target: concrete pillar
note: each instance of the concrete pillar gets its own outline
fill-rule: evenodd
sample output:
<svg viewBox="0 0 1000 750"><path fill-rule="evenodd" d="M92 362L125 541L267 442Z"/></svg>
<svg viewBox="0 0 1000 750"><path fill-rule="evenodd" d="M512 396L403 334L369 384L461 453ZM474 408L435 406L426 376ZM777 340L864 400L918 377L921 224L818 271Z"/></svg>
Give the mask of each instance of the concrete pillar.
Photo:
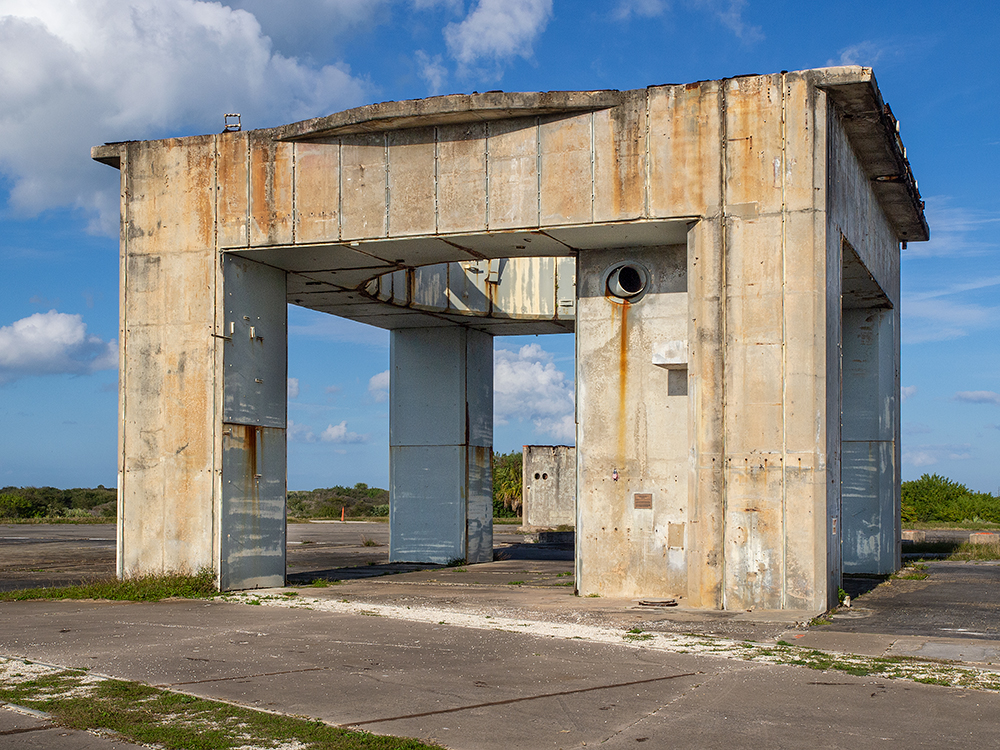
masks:
<svg viewBox="0 0 1000 750"><path fill-rule="evenodd" d="M843 310L843 400L841 485L843 570L847 573L890 574L899 567L898 550L899 487L896 441L898 418L898 372L895 343L897 323L896 310L888 308L863 308Z"/></svg>
<svg viewBox="0 0 1000 750"><path fill-rule="evenodd" d="M443 564L460 559L472 563L492 561L492 495L493 347L491 334L463 327L393 330L390 343L390 562L425 562Z"/></svg>

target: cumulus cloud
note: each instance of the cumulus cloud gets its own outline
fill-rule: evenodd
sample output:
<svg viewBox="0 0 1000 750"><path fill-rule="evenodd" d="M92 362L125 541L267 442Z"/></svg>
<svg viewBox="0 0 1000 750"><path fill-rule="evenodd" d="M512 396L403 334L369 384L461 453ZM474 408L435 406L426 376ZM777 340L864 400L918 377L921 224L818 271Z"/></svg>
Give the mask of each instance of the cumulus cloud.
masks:
<svg viewBox="0 0 1000 750"><path fill-rule="evenodd" d="M100 337L88 334L82 316L62 313L51 310L45 313L37 313L0 328L0 383L9 382L26 376L48 374L89 374L97 371L116 368L118 363L118 341L103 341Z"/></svg>
<svg viewBox="0 0 1000 750"><path fill-rule="evenodd" d="M244 127L262 127L331 112L361 102L368 85L342 65L315 66L277 52L252 13L201 0L91 0L85 3L68 3L58 0L7 1L0 12L0 128L0 169L12 182L10 201L15 209L30 214L61 204L97 211L102 229L117 231L119 204L118 175L89 159L89 147L108 141L150 138L180 132L216 132L222 129L224 112L242 112Z"/></svg>
<svg viewBox="0 0 1000 750"><path fill-rule="evenodd" d="M575 439L574 398L572 383L553 363L551 354L547 352L538 344L533 343L523 346L517 351L496 348L494 355L494 418L498 424L505 424L511 420L531 420L539 431L561 441L571 442Z"/></svg>
<svg viewBox="0 0 1000 750"><path fill-rule="evenodd" d="M287 395L289 399L297 398L300 392L299 378L287 378Z"/></svg>
<svg viewBox="0 0 1000 750"><path fill-rule="evenodd" d="M389 369L371 377L368 384L368 392L372 399L377 403L383 403L388 401L389 393L389 378L390 380Z"/></svg>
<svg viewBox="0 0 1000 750"><path fill-rule="evenodd" d="M904 386L900 388L901 401L905 401L909 398L915 395L918 390L916 386Z"/></svg>
<svg viewBox="0 0 1000 750"><path fill-rule="evenodd" d="M337 425L329 425L320 435L320 440L325 442L342 443L362 443L367 441L368 436L353 432L348 430L346 419Z"/></svg>
<svg viewBox="0 0 1000 750"><path fill-rule="evenodd" d="M316 438L314 433L311 428L306 425L294 422L292 419L288 419L286 428L287 440L294 442L315 442Z"/></svg>
<svg viewBox="0 0 1000 750"><path fill-rule="evenodd" d="M429 56L424 50L418 50L415 55L420 77L427 83L430 93L434 95L440 94L443 90L449 72L443 63L441 55Z"/></svg>
<svg viewBox="0 0 1000 750"><path fill-rule="evenodd" d="M1000 394L992 391L963 391L955 393L954 400L971 403L1000 405Z"/></svg>
<svg viewBox="0 0 1000 750"><path fill-rule="evenodd" d="M552 14L552 0L479 0L477 4L461 22L448 24L443 31L449 53L460 65L463 70L481 69L485 75L490 68L498 78L501 64L516 57L529 58L533 55L533 46L536 39L544 30Z"/></svg>

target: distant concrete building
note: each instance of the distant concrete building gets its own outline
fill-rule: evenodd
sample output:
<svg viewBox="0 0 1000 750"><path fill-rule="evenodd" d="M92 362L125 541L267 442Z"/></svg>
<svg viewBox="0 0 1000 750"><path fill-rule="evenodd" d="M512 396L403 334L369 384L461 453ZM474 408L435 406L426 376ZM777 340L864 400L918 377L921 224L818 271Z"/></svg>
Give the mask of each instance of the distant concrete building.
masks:
<svg viewBox="0 0 1000 750"><path fill-rule="evenodd" d="M574 446L524 445L522 456L522 525L529 529L554 529L561 526L574 527L576 522L576 450Z"/></svg>
<svg viewBox="0 0 1000 750"><path fill-rule="evenodd" d="M213 568L221 589L281 585L285 576L286 302L391 329L390 444L391 560L491 560L492 336L576 331L577 589L582 594L624 597L678 596L693 607L821 609L835 602L843 571L890 572L899 562L899 244L928 239L923 206L893 118L868 68L842 67L618 91L472 94L367 106L274 129L98 146L92 156L122 171L118 571L122 574Z"/></svg>

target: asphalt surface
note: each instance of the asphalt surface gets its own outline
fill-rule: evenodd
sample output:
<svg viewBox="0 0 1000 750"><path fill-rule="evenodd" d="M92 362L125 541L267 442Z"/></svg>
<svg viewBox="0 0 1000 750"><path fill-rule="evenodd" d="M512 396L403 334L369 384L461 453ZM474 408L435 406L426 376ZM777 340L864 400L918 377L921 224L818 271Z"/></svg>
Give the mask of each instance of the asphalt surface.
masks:
<svg viewBox="0 0 1000 750"><path fill-rule="evenodd" d="M805 627L809 612L702 612L572 595L572 551L522 543L519 534L498 535L498 562L459 568L428 566L397 572L385 561L388 548L364 545L388 541L384 524L297 524L289 527L288 570L304 582L341 580L326 587L299 586L296 593L353 609L342 611L222 602L168 601L155 604L94 602L0 602L0 655L71 667L280 712L309 716L374 732L434 740L452 748L564 748L590 746L734 748L787 747L871 748L903 743L910 747L995 746L1000 735L1000 694L728 659L704 653L666 652L627 642L594 640L595 630L700 633L771 643L779 639L827 651L953 661L1000 670L1000 564L930 562L926 581L894 580L864 594L822 627ZM6 527L0 527L0 579L5 587L23 578L77 575L66 556L75 546L90 575L104 543L94 527ZM0 710L0 748L100 748L127 746ZM9 569L11 560L34 560L20 566L52 564L41 572ZM552 622L568 628L563 636L547 634ZM352 563L369 577L341 575ZM514 624L489 630L491 617ZM5 537L34 535L36 543Z"/></svg>

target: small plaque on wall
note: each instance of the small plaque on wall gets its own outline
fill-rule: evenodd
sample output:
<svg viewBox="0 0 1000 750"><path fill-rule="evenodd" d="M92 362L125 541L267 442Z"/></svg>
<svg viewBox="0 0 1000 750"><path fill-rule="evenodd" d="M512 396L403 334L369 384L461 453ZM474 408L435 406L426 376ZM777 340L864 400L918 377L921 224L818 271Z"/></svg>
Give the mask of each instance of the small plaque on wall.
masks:
<svg viewBox="0 0 1000 750"><path fill-rule="evenodd" d="M652 500L653 498L652 493L634 493L633 497L634 499L634 509L645 509L652 510Z"/></svg>

